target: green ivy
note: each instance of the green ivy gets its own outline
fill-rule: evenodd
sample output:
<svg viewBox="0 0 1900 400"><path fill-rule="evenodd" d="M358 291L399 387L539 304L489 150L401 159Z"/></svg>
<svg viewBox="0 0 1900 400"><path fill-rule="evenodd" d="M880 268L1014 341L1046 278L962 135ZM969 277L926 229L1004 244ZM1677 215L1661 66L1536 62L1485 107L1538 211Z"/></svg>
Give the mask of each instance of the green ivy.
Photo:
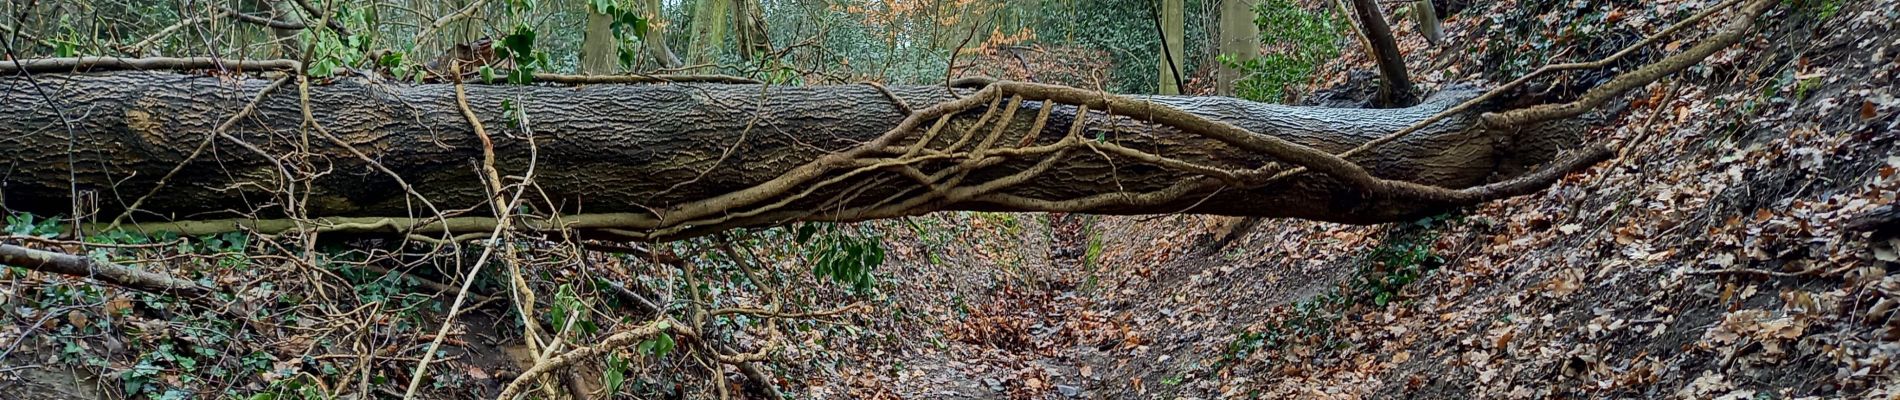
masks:
<svg viewBox="0 0 1900 400"><path fill-rule="evenodd" d="M797 228L796 242L807 245L807 251L813 258L813 275L821 277L828 277L834 281L847 285L859 294L868 294L874 287L875 281L872 271L885 261L885 252L881 239L853 232L836 224L824 223L807 223Z"/></svg>
<svg viewBox="0 0 1900 400"><path fill-rule="evenodd" d="M58 220L54 218L41 219L30 213L12 213L5 218L7 234L15 236L26 236L46 238L54 237L59 235L61 228Z"/></svg>
<svg viewBox="0 0 1900 400"><path fill-rule="evenodd" d="M1353 293L1352 301L1368 303L1382 307L1397 299L1401 290L1406 286L1421 279L1428 273L1444 265L1446 260L1433 251L1440 234L1440 228L1447 223L1459 221L1462 217L1451 215L1439 215L1400 225L1382 244L1374 249L1350 283Z"/></svg>
<svg viewBox="0 0 1900 400"><path fill-rule="evenodd" d="M1244 77L1235 83L1235 96L1257 101L1284 101L1289 88L1307 81L1319 66L1339 55L1338 41L1341 29L1346 23L1343 18L1324 9L1316 12L1306 10L1292 0L1267 0L1256 6L1256 23L1263 38L1272 38L1266 43L1269 51L1260 57L1242 62L1236 60L1230 55L1222 55L1217 59L1225 66L1242 71Z"/></svg>
<svg viewBox="0 0 1900 400"><path fill-rule="evenodd" d="M676 342L666 330L670 327L667 322L659 322L657 326L659 332L651 338L645 340L638 344L635 348L639 353L654 357L663 357L668 354L675 348Z"/></svg>

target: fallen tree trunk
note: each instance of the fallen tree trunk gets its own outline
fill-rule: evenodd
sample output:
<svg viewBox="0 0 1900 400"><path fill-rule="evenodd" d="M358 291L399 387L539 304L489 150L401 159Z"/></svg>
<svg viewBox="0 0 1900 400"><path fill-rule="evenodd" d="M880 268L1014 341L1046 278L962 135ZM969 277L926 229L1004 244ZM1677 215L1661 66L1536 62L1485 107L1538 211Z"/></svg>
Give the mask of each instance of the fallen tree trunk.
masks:
<svg viewBox="0 0 1900 400"><path fill-rule="evenodd" d="M106 223L138 204L123 222L142 228L197 233L238 229L466 233L492 226L483 176L476 165L485 148L462 113L464 106L492 131L496 165L510 185L532 176L525 229L597 230L622 239L665 240L736 227L824 220L862 220L949 210L1060 211L1114 214L1204 213L1371 223L1409 219L1468 203L1467 199L1379 192L1357 180L1326 173L1287 174L1287 169L1312 165L1304 151L1339 153L1426 119L1475 93L1445 93L1417 107L1379 110L1279 106L1221 97L1120 97L1026 84L957 94L943 87L852 85L810 87L706 84L547 86L470 85L466 105L457 102L453 86L370 83L353 80L307 86L308 108L296 84L263 95L271 80L145 72L119 72L0 78L0 149L5 155L4 207L43 215L71 214L77 201L84 222ZM1480 107L1444 119L1398 140L1346 158L1373 177L1444 188L1467 188L1523 174L1577 143L1575 125L1504 130L1479 128ZM1529 192L1561 175L1549 173L1477 196L1492 198Z"/></svg>

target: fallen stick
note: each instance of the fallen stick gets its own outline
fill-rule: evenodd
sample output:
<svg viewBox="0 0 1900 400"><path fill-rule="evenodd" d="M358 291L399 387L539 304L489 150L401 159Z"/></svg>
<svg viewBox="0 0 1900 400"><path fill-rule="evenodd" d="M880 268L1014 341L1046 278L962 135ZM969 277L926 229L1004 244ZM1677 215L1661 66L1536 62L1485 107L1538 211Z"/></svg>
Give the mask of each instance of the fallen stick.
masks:
<svg viewBox="0 0 1900 400"><path fill-rule="evenodd" d="M94 279L113 285L160 294L175 294L191 297L203 296L215 292L212 288L187 280L123 265L98 261L85 257L34 249L8 244L0 244L0 264L40 271Z"/></svg>

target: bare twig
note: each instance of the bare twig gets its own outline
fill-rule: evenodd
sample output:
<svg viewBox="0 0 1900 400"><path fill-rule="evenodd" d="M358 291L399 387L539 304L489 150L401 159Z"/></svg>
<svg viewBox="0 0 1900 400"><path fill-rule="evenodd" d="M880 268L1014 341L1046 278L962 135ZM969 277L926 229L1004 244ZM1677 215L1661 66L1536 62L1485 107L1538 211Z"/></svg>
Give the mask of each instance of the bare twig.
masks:
<svg viewBox="0 0 1900 400"><path fill-rule="evenodd" d="M161 294L178 294L190 297L200 297L215 292L212 288L190 281L163 274L111 263L95 261L91 258L28 248L9 244L0 244L0 265L9 265L39 271L96 279L112 285Z"/></svg>
<svg viewBox="0 0 1900 400"><path fill-rule="evenodd" d="M1502 127L1517 127L1542 122L1574 117L1594 109L1622 93L1650 83L1699 63L1716 52L1734 45L1745 37L1757 18L1776 2L1770 0L1752 0L1719 32L1684 51L1626 73L1617 75L1609 81L1586 92L1575 101L1558 104L1548 104L1484 115L1483 118L1487 125Z"/></svg>
<svg viewBox="0 0 1900 400"><path fill-rule="evenodd" d="M718 309L708 312L709 316L739 315L740 314L766 318L797 319L806 319L827 317L850 312L864 306L863 302L857 302L836 309L797 313L789 313L757 308L743 308L739 307Z"/></svg>
<svg viewBox="0 0 1900 400"><path fill-rule="evenodd" d="M206 57L171 58L167 57L139 58L102 57L84 57L29 59L17 60L0 63L0 74L13 74L23 71L33 73L52 73L83 72L105 70L248 70L255 71L278 70L298 70L301 64L294 60L280 59L256 60L229 59Z"/></svg>

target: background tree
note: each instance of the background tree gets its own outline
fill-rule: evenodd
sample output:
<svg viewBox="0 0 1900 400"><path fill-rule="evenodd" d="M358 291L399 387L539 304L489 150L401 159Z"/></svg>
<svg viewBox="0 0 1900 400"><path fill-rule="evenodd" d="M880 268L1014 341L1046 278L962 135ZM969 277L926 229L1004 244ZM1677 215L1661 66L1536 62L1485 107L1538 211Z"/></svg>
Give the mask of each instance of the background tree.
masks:
<svg viewBox="0 0 1900 400"><path fill-rule="evenodd" d="M1351 0L1354 12L1363 28L1361 31L1367 39L1368 51L1373 57L1381 76L1379 104L1386 107L1399 107L1408 106L1418 101L1417 89L1413 85L1403 57L1398 48L1396 40L1379 7L1375 0Z"/></svg>
<svg viewBox="0 0 1900 400"><path fill-rule="evenodd" d="M617 67L620 63L619 53L621 48L619 40L614 29L615 16L611 14L611 5L604 7L598 2L591 2L588 6L584 37L580 52L580 72L588 74L611 74L617 71Z"/></svg>
<svg viewBox="0 0 1900 400"><path fill-rule="evenodd" d="M1252 62L1260 56L1260 33L1256 21L1255 2L1250 0L1221 0L1219 16L1219 55L1227 58L1221 63L1217 75L1216 94L1231 96L1235 94L1235 86L1245 75L1245 71L1241 66Z"/></svg>
<svg viewBox="0 0 1900 400"><path fill-rule="evenodd" d="M1157 0L1155 20L1156 29L1162 37L1156 58L1160 77L1158 94L1180 94L1184 93L1186 75L1183 71L1185 62L1185 0Z"/></svg>
<svg viewBox="0 0 1900 400"><path fill-rule="evenodd" d="M1414 18L1422 33L1429 43L1436 45L1441 41L1444 35L1439 15L1432 0L1418 0L1411 9Z"/></svg>

